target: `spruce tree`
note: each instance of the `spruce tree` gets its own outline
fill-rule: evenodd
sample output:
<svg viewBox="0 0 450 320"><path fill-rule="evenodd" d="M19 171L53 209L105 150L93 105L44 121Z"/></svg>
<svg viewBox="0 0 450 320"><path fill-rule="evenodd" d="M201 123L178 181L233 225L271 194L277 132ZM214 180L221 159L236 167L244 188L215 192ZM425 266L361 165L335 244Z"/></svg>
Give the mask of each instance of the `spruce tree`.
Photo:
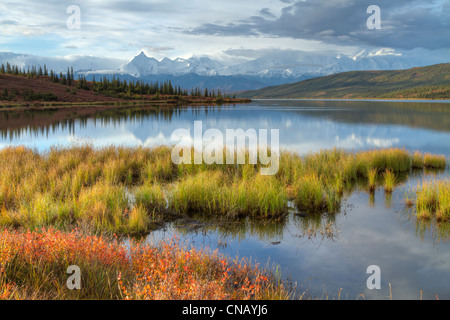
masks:
<svg viewBox="0 0 450 320"><path fill-rule="evenodd" d="M66 79L67 81L67 83L70 87L71 85L71 77L70 70L68 67L67 72Z"/></svg>

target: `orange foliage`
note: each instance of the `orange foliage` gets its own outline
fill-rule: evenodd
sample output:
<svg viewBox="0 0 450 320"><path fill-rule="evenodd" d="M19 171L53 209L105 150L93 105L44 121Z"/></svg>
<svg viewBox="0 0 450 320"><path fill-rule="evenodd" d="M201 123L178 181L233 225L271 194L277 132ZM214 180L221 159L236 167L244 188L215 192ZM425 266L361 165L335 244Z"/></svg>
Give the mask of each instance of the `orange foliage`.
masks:
<svg viewBox="0 0 450 320"><path fill-rule="evenodd" d="M110 274L115 274L114 278L104 281L111 287L106 289L116 288L119 293L112 298L169 300L194 299L271 299L288 297L281 282L279 286L272 275L245 261L231 260L215 252L211 253L180 245L177 240L162 243L157 247L131 241L125 245L117 240L109 240L100 236L86 235L76 230L69 232L63 232L52 229L37 231L18 232L5 229L0 232L0 299L18 298L14 293L20 288L41 290L40 281L52 282L45 292L34 292L33 296L64 298L65 282L67 278L65 271L69 265L78 265L82 271L82 279L93 279L108 270ZM103 281L91 286L90 290L104 292L99 287ZM82 291L89 283L83 282ZM111 282L115 282L115 286L111 286Z"/></svg>
<svg viewBox="0 0 450 320"><path fill-rule="evenodd" d="M168 243L163 243L158 249L146 247L140 254L135 252L133 255L135 258L133 266L137 276L134 285L129 289L120 281L123 291L127 299L186 300L208 300L237 299L241 300L269 298L274 288L273 283L269 279L269 275L259 270L257 266L252 266L246 261L230 261L217 253L217 250L211 254L195 249L188 249L179 245L175 239Z"/></svg>

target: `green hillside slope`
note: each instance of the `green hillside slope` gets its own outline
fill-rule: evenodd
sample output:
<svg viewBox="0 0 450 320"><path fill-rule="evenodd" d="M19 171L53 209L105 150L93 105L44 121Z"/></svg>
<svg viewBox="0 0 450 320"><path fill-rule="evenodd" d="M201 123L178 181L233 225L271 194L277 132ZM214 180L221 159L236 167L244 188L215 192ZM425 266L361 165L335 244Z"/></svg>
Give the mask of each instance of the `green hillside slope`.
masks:
<svg viewBox="0 0 450 320"><path fill-rule="evenodd" d="M311 79L291 84L264 88L260 90L248 91L241 93L239 97L252 98L309 98L318 99L329 98L362 99L366 98L391 99L450 99L450 63L446 63L424 67L414 68L406 70L382 71L361 71L341 73L323 77Z"/></svg>

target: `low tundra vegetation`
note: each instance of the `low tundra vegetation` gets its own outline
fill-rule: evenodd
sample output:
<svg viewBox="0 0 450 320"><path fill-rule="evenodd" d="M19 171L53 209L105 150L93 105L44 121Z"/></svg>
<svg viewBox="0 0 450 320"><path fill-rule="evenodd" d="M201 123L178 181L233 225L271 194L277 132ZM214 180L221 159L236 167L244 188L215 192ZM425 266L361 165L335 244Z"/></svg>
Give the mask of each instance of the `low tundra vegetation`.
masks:
<svg viewBox="0 0 450 320"><path fill-rule="evenodd" d="M127 246L115 239L85 234L78 230L65 232L45 228L39 231L29 231L23 232L5 229L0 232L0 299L71 299L109 299L188 300L254 299L258 300L287 299L292 298L293 289L270 272L251 264L246 260L232 260L217 253L198 250L182 244L176 239L153 246L131 241ZM79 266L81 273L80 290L69 290L66 283L69 276L66 272L70 265Z"/></svg>

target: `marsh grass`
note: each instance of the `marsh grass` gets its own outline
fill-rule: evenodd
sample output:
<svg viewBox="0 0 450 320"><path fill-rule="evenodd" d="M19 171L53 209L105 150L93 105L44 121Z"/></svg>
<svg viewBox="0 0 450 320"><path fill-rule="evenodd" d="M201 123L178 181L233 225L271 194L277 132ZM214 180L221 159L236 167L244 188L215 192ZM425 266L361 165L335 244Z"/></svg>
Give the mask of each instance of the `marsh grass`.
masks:
<svg viewBox="0 0 450 320"><path fill-rule="evenodd" d="M415 193L415 197L409 194L405 195L405 200L409 206L414 207L416 215L419 219L426 220L432 219L434 216L439 221L443 221L445 222L450 221L450 181L424 181L416 187Z"/></svg>
<svg viewBox="0 0 450 320"><path fill-rule="evenodd" d="M171 209L180 214L185 214L191 212L201 212L207 214L226 214L228 204L225 199L226 196L227 198L224 177L222 173L218 171L212 172L201 172L195 175L185 177L175 184L171 192L169 202Z"/></svg>
<svg viewBox="0 0 450 320"><path fill-rule="evenodd" d="M428 153L424 155L423 166L426 168L441 169L445 169L446 165L446 161L445 156L441 155L433 155Z"/></svg>
<svg viewBox="0 0 450 320"><path fill-rule="evenodd" d="M377 184L378 170L377 168L373 168L369 170L368 171L367 175L368 179L368 184L369 190L370 192L374 192L376 188Z"/></svg>
<svg viewBox="0 0 450 320"><path fill-rule="evenodd" d="M196 175L185 177L175 184L172 190L169 203L172 209L179 214L194 213L202 213L210 215L217 214L230 216L252 216L261 217L278 216L287 212L287 197L284 189L280 183L273 177L257 175L238 180L227 177L220 171L214 171L212 172L202 172Z"/></svg>
<svg viewBox="0 0 450 320"><path fill-rule="evenodd" d="M249 164L249 152L244 152L246 165L194 164L173 165L170 147L144 148L108 147L97 149L87 145L66 148L51 148L48 152L40 153L23 147L5 148L0 151L0 224L6 226L34 228L53 226L64 229L88 225L96 232L136 233L149 231L155 223L161 222L169 215L182 215L195 212L208 215L266 217L280 217L287 213L287 202L292 200L299 211L332 213L339 211L343 194L351 191L362 180L373 186L376 172L392 172L389 177L400 176L410 171L413 166L419 166L423 157L424 167L440 167L445 164L445 157L413 154L401 149L372 150L352 153L336 149L322 151L302 157L292 152L282 151L280 155L280 169L275 176L260 176L261 164ZM447 209L443 208L442 215L447 216ZM196 155L192 148L190 156ZM224 159L228 151L224 150Z"/></svg>
<svg viewBox="0 0 450 320"><path fill-rule="evenodd" d="M421 153L417 151L415 151L412 160L412 168L416 169L420 169L424 168L424 155Z"/></svg>
<svg viewBox="0 0 450 320"><path fill-rule="evenodd" d="M296 206L301 210L317 212L323 210L326 204L324 194L324 188L322 183L316 174L311 174L303 177L298 181L297 186L297 191L295 201Z"/></svg>
<svg viewBox="0 0 450 320"><path fill-rule="evenodd" d="M448 180L447 182L443 182L438 185L438 202L436 214L438 221L449 221L450 219L450 183Z"/></svg>
<svg viewBox="0 0 450 320"><path fill-rule="evenodd" d="M391 170L389 169L384 172L384 189L386 193L392 193L396 183L396 178L395 173Z"/></svg>
<svg viewBox="0 0 450 320"><path fill-rule="evenodd" d="M135 204L144 208L149 212L165 213L167 206L167 201L164 189L164 186L158 183L148 185L148 184L137 187L134 194L135 198Z"/></svg>

